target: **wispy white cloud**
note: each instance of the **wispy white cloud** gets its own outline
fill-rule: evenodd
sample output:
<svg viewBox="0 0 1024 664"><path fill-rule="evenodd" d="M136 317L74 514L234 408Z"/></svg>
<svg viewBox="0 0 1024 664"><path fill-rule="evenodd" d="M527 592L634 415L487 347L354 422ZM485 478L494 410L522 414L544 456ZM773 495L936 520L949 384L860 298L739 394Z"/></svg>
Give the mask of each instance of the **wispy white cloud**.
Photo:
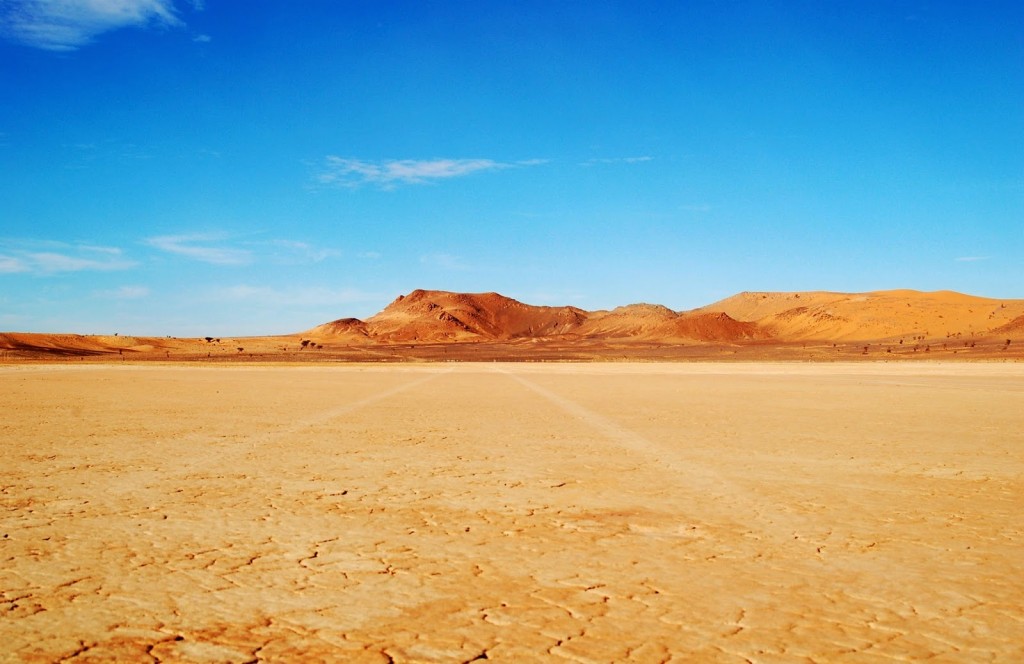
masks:
<svg viewBox="0 0 1024 664"><path fill-rule="evenodd" d="M377 260L383 257L383 253L376 251L363 251L356 255L360 258L371 260Z"/></svg>
<svg viewBox="0 0 1024 664"><path fill-rule="evenodd" d="M0 274L9 274L26 272L30 271L30 266L24 259L14 256L4 255L0 255Z"/></svg>
<svg viewBox="0 0 1024 664"><path fill-rule="evenodd" d="M0 274L26 273L40 275L50 275L58 273L89 271L114 271L130 269L136 266L136 262L122 257L122 252L119 248L89 245L77 245L60 242L21 240L1 240L0 245L7 252L0 255Z"/></svg>
<svg viewBox="0 0 1024 664"><path fill-rule="evenodd" d="M340 252L334 249L314 246L306 242L278 239L269 243L280 250L277 259L287 262L319 263L326 259L339 256Z"/></svg>
<svg viewBox="0 0 1024 664"><path fill-rule="evenodd" d="M323 170L316 176L316 182L321 186L353 188L368 184L390 189L399 184L421 184L470 175L475 173L542 164L546 160L527 160L516 162L500 162L489 159L465 159L395 160L369 161L331 156L324 158Z"/></svg>
<svg viewBox="0 0 1024 664"><path fill-rule="evenodd" d="M25 257L36 271L47 273L89 271L111 271L128 269L135 266L134 262L114 258L100 259L93 259L52 252L25 253Z"/></svg>
<svg viewBox="0 0 1024 664"><path fill-rule="evenodd" d="M957 262L974 262L988 260L991 258L987 256L964 256L962 257L958 257L954 259Z"/></svg>
<svg viewBox="0 0 1024 664"><path fill-rule="evenodd" d="M592 158L580 163L580 165L589 166L605 164L634 164L652 161L654 158L650 156L636 156L632 157L606 158Z"/></svg>
<svg viewBox="0 0 1024 664"><path fill-rule="evenodd" d="M224 236L213 234L187 234L185 235L169 235L152 237L145 240L146 244L163 251L202 262L217 265L246 265L253 261L252 251L223 245Z"/></svg>
<svg viewBox="0 0 1024 664"><path fill-rule="evenodd" d="M423 265L451 271L464 271L472 269L460 257L447 253L433 253L420 256L420 263Z"/></svg>
<svg viewBox="0 0 1024 664"><path fill-rule="evenodd" d="M78 247L81 251L97 253L107 255L119 256L123 254L123 250L119 247L115 247L92 245L80 245Z"/></svg>
<svg viewBox="0 0 1024 664"><path fill-rule="evenodd" d="M121 28L153 25L174 27L183 24L174 9L173 0L6 0L0 4L0 33L13 40L38 48L55 51L71 51L91 42L97 35Z"/></svg>
<svg viewBox="0 0 1024 664"><path fill-rule="evenodd" d="M198 43L208 43L212 41L212 39L209 35L205 34L201 34L194 36L192 41Z"/></svg>
<svg viewBox="0 0 1024 664"><path fill-rule="evenodd" d="M284 239L258 240L249 240L234 238L224 233L195 233L151 237L143 241L147 245L168 253L215 265L238 266L261 262L268 262L287 265L317 263L342 254L339 250L314 245L307 242Z"/></svg>

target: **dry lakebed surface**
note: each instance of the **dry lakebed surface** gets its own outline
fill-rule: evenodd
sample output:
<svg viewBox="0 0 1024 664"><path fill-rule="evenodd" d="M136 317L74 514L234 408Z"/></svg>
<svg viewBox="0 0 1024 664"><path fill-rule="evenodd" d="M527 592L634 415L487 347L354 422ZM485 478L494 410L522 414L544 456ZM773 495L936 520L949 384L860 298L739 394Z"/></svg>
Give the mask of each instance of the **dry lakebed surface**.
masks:
<svg viewBox="0 0 1024 664"><path fill-rule="evenodd" d="M569 661L577 662L1024 661L1024 365L993 363L865 363L587 364L462 363L306 366L0 365L0 506L0 660L16 662L182 661L189 662L336 661L370 662Z"/></svg>

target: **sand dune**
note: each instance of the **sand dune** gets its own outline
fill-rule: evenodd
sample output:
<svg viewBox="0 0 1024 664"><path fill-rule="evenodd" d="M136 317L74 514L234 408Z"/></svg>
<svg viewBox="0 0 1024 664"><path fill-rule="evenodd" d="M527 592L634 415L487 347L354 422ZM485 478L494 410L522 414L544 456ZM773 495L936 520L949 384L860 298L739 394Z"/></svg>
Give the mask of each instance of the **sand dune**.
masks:
<svg viewBox="0 0 1024 664"><path fill-rule="evenodd" d="M609 311L590 312L585 321L580 327L580 333L586 336L612 339L621 338L654 337L662 335L665 327L670 325L678 317L677 313L662 305L641 303L619 307Z"/></svg>
<svg viewBox="0 0 1024 664"><path fill-rule="evenodd" d="M949 291L923 292L908 290L893 290L863 293L831 293L827 292L773 293L745 292L707 306L704 310L725 312L738 320L751 322L771 331L774 337L793 341L810 339L821 340L882 340L921 337L925 339L979 337L993 334L1024 314L1024 300L1001 300L978 297Z"/></svg>
<svg viewBox="0 0 1024 664"><path fill-rule="evenodd" d="M0 333L0 349L38 350L43 352L81 354L104 354L120 350L139 351L152 351L171 345L162 340L150 337L124 337L113 335L44 334L14 333Z"/></svg>
<svg viewBox="0 0 1024 664"><path fill-rule="evenodd" d="M535 358L562 359L644 358L640 353L655 353L649 359L713 358L718 353L745 354L745 359L797 359L792 347L837 348L845 360L853 349L870 357L872 346L889 356L934 357L933 352L970 357L1019 357L1024 351L1024 300L997 300L947 291L927 292L896 290L861 293L807 292L745 292L692 311L674 311L662 305L642 303L591 312L574 306L535 306L495 293L460 293L417 289L392 301L385 309L365 320L341 318L293 335L223 339L178 339L174 338L11 333L0 334L0 359L43 356L111 356L215 359L295 356L306 360L333 354L334 359L412 359L412 350L435 347L425 359L527 359L526 344ZM834 359L811 353L798 359ZM487 344L486 358L472 346Z"/></svg>

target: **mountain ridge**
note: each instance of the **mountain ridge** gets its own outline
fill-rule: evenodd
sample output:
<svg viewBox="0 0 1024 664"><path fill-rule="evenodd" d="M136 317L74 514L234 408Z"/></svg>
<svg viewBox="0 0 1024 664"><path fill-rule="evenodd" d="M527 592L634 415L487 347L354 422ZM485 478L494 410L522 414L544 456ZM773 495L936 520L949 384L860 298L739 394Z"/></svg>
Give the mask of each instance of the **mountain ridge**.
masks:
<svg viewBox="0 0 1024 664"><path fill-rule="evenodd" d="M379 312L365 319L339 318L298 333L227 338L0 332L0 361L72 359L229 360L329 360L336 361L463 360L740 359L789 359L814 360L891 358L1024 359L1024 300L972 296L952 291L887 290L858 293L745 291L696 309L675 311L661 304L639 303L593 312L574 306L533 306L495 292L469 293L418 289L397 297Z"/></svg>
<svg viewBox="0 0 1024 664"><path fill-rule="evenodd" d="M848 341L927 337L956 337L993 334L1002 329L1011 332L1020 328L1019 318L1024 315L1024 300L999 300L943 290L929 292L904 289L851 293L824 291L777 292L748 290L696 309L675 311L661 304L637 303L606 310L590 311L573 306L530 305L495 292L471 293L417 289L392 301L386 308L363 321L348 318L329 322L302 332L307 336L341 338L382 343L504 341L522 339L580 339L713 342L741 342Z"/></svg>

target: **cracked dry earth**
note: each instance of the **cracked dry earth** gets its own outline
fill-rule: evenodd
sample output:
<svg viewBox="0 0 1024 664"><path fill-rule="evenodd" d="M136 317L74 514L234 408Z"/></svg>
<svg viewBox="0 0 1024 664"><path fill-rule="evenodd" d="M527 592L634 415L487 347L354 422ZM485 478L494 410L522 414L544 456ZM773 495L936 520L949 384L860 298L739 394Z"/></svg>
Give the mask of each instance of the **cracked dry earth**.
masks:
<svg viewBox="0 0 1024 664"><path fill-rule="evenodd" d="M581 662L744 661L1024 661L1024 369L1013 365L948 364L908 365L521 365L476 365L261 367L0 366L2 470L0 481L0 660L34 662L162 661L227 662L320 660L364 662L573 661Z"/></svg>

